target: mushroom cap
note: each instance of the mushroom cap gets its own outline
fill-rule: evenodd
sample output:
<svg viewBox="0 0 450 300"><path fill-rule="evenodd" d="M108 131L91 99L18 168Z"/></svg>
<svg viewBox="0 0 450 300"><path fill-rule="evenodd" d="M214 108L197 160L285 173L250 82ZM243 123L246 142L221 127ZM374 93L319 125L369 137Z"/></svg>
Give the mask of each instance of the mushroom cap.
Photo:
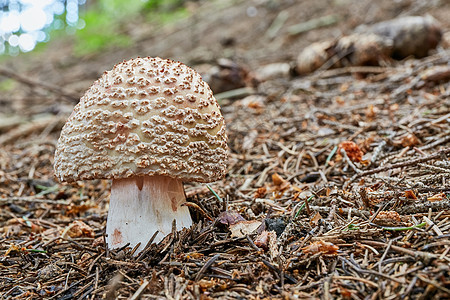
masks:
<svg viewBox="0 0 450 300"><path fill-rule="evenodd" d="M148 57L128 60L118 64L110 71L105 72L86 92L75 107L62 130L55 154L54 170L57 178L61 181L71 182L79 180L124 178L147 175L151 176L162 175L180 179L184 181L210 182L220 179L225 175L228 152L225 124L220 108L209 87L197 72L182 63L165 59Z"/></svg>

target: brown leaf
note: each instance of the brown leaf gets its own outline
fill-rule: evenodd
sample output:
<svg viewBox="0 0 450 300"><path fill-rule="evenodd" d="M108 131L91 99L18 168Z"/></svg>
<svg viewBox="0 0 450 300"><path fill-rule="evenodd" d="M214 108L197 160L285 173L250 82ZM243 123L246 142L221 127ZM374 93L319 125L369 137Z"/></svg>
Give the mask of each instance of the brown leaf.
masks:
<svg viewBox="0 0 450 300"><path fill-rule="evenodd" d="M445 199L446 199L446 197L445 193L440 193L436 194L432 196L427 198L428 201L432 202L437 201L441 201Z"/></svg>
<svg viewBox="0 0 450 300"><path fill-rule="evenodd" d="M94 232L93 228L92 228L83 222L78 220L76 221L75 221L65 228L61 235L64 238L68 237L72 238L87 237L93 238L94 236Z"/></svg>
<svg viewBox="0 0 450 300"><path fill-rule="evenodd" d="M338 251L339 247L329 242L320 241L316 241L305 247L301 248L302 249L304 253L309 254L307 253L314 254L318 253L329 254L337 254L337 249Z"/></svg>
<svg viewBox="0 0 450 300"><path fill-rule="evenodd" d="M311 225L317 225L318 221L323 218L322 217L320 214L321 213L316 212L316 213L313 217L310 222Z"/></svg>
<svg viewBox="0 0 450 300"><path fill-rule="evenodd" d="M234 211L224 211L226 212L222 212L218 217L218 221L223 224L226 225L232 225L245 220L238 212Z"/></svg>
<svg viewBox="0 0 450 300"><path fill-rule="evenodd" d="M66 215L69 216L74 216L84 212L95 206L96 205L87 204L77 205L71 204L66 212Z"/></svg>
<svg viewBox="0 0 450 300"><path fill-rule="evenodd" d="M266 250L268 249L269 237L269 232L265 230L258 235L254 241L254 244L258 247L263 249Z"/></svg>
<svg viewBox="0 0 450 300"><path fill-rule="evenodd" d="M278 192L281 192L289 188L290 187L290 183L286 180L282 178L279 174L275 173L273 174L272 175L272 179L274 186L275 184L275 188L274 190Z"/></svg>
<svg viewBox="0 0 450 300"><path fill-rule="evenodd" d="M203 257L204 255L204 254L196 252L191 253L187 254L187 259L199 259Z"/></svg>
<svg viewBox="0 0 450 300"><path fill-rule="evenodd" d="M267 190L266 187L262 187L258 188L254 195L254 198L262 198L267 194Z"/></svg>
<svg viewBox="0 0 450 300"><path fill-rule="evenodd" d="M97 247L103 245L104 241L104 240L103 236L101 236L97 238L92 242L92 247L96 248Z"/></svg>
<svg viewBox="0 0 450 300"><path fill-rule="evenodd" d="M285 181L279 174L276 173L272 174L272 178L273 184L277 186L281 186L281 185L286 182Z"/></svg>
<svg viewBox="0 0 450 300"><path fill-rule="evenodd" d="M417 198L415 194L412 190L408 190L403 193L405 193L405 197L409 199L412 199L417 200Z"/></svg>
<svg viewBox="0 0 450 300"><path fill-rule="evenodd" d="M401 145L404 147L412 147L417 145L420 144L420 140L413 134L408 134L407 136L403 137L401 141Z"/></svg>
<svg viewBox="0 0 450 300"><path fill-rule="evenodd" d="M230 225L229 229L230 229L232 238L235 237L239 238L244 236L250 234L256 230L262 223L261 221L253 220L249 221L241 221L235 224Z"/></svg>

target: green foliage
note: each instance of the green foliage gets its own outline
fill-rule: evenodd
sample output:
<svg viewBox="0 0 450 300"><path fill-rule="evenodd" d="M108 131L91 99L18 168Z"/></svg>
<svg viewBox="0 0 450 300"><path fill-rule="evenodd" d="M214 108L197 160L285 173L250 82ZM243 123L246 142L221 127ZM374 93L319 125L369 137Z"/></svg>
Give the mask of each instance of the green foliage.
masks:
<svg viewBox="0 0 450 300"><path fill-rule="evenodd" d="M74 50L76 55L82 55L101 51L110 46L128 46L131 42L130 38L125 35L118 33L118 27L117 23L114 23L114 18L107 14L101 13L95 10L89 11L82 17L86 23L86 27L76 32L76 40L77 42Z"/></svg>
<svg viewBox="0 0 450 300"><path fill-rule="evenodd" d="M140 0L127 1L111 0L100 0L96 6L84 13L81 17L85 22L85 26L83 29L76 31L76 43L74 51L76 55L81 55L98 52L112 46L117 46L121 47L131 45L131 39L127 36L118 32L120 22L128 15L136 12L139 7L135 4L140 4Z"/></svg>
<svg viewBox="0 0 450 300"><path fill-rule="evenodd" d="M181 7L182 7L185 1L183 0L147 0L144 5L144 9L148 12L153 11L172 11L176 10Z"/></svg>
<svg viewBox="0 0 450 300"><path fill-rule="evenodd" d="M354 224L348 224L348 225L347 229L350 230L359 230L359 226L358 226Z"/></svg>
<svg viewBox="0 0 450 300"><path fill-rule="evenodd" d="M184 0L150 0L146 1L140 0L131 0L127 1L119 0L99 0L94 4L96 5L80 16L86 23L84 28L76 32L76 36L75 55L81 55L99 52L111 46L125 47L131 45L132 39L128 36L120 32L121 24L131 19L134 20L141 16L145 17L150 21L163 24L171 22L182 17L186 16L187 12L183 6Z"/></svg>
<svg viewBox="0 0 450 300"><path fill-rule="evenodd" d="M185 9L184 4L185 0L147 0L143 8L147 20L152 23L162 24L166 24L171 23L179 19L184 18L188 16L188 11Z"/></svg>
<svg viewBox="0 0 450 300"><path fill-rule="evenodd" d="M16 82L14 80L10 79L6 79L1 81L0 82L0 92L7 92L13 90L15 88Z"/></svg>
<svg viewBox="0 0 450 300"><path fill-rule="evenodd" d="M106 15L112 18L121 18L137 14L138 13L143 10L146 4L146 1L138 0L130 0L126 1L120 0L99 0L98 3L97 9L96 9L98 13Z"/></svg>
<svg viewBox="0 0 450 300"><path fill-rule="evenodd" d="M157 22L158 23L163 24L167 24L186 17L189 15L187 10L183 8L180 8L175 11L171 12L167 12L153 13L148 14L147 18Z"/></svg>

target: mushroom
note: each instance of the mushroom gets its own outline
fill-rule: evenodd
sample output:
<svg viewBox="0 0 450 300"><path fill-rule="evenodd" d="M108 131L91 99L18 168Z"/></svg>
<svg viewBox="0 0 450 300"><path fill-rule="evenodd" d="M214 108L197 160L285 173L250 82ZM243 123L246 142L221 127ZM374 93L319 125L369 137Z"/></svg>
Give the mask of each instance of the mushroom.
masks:
<svg viewBox="0 0 450 300"><path fill-rule="evenodd" d="M146 245L155 232L159 232L154 241L158 242L171 232L174 218L178 229L191 226L192 222L188 208L182 204L186 201L182 182L213 182L225 176L228 152L225 125L219 106L210 89L197 72L182 63L165 59L148 57L131 59L118 64L110 71L105 72L83 95L62 129L55 154L54 172L60 182L73 182L79 180L112 179L110 202L106 228L106 241L110 250L128 245L133 248L139 244L136 254Z"/></svg>

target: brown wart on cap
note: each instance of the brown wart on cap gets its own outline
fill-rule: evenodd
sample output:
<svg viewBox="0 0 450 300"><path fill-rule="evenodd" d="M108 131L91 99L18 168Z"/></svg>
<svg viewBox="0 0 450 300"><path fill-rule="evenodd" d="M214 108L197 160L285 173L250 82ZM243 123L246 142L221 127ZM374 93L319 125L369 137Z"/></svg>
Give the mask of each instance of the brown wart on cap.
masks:
<svg viewBox="0 0 450 300"><path fill-rule="evenodd" d="M147 57L132 59L118 64L96 81L80 100L62 130L56 150L54 168L56 177L61 181L71 182L79 180L102 179L112 179L111 197L106 229L108 247L114 249L130 243L130 248L140 243L139 252L156 231L160 232L155 241L159 241L171 231L174 218L178 228L191 226L192 221L187 207L181 205L186 201L182 182L212 182L225 176L227 157L227 139L224 121L219 106L210 89L197 72L182 63L164 59Z"/></svg>

